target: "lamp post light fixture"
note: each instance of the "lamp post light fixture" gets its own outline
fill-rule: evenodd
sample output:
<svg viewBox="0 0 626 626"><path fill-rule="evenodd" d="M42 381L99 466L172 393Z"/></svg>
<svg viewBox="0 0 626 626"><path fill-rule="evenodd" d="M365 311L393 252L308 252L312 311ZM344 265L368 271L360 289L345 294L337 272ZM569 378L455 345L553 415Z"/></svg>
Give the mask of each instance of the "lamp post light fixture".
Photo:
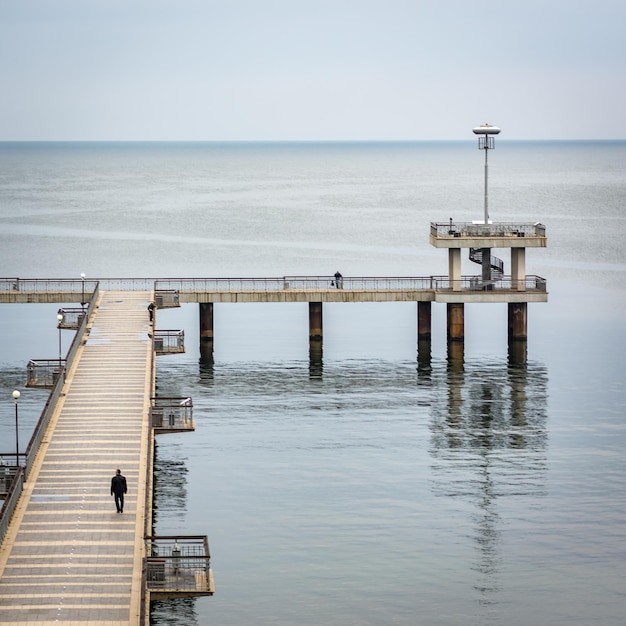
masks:
<svg viewBox="0 0 626 626"><path fill-rule="evenodd" d="M81 273L82 289L81 306L84 310L85 300L85 272Z"/></svg>
<svg viewBox="0 0 626 626"><path fill-rule="evenodd" d="M18 401L21 395L19 390L13 390L12 394L15 404L15 418L16 440L16 466L19 467L19 433L18 426L19 422L18 417Z"/></svg>
<svg viewBox="0 0 626 626"><path fill-rule="evenodd" d="M58 315L57 313L57 320L58 324L57 324L59 332L59 373L61 369L62 353L62 340L61 335L62 325L64 318L63 314L59 313Z"/></svg>
<svg viewBox="0 0 626 626"><path fill-rule="evenodd" d="M478 135L478 148L486 151L485 152L484 179L484 224L487 225L489 221L488 206L488 151L495 148L495 136L501 132L501 129L496 126L485 124L480 126L473 128L473 133Z"/></svg>

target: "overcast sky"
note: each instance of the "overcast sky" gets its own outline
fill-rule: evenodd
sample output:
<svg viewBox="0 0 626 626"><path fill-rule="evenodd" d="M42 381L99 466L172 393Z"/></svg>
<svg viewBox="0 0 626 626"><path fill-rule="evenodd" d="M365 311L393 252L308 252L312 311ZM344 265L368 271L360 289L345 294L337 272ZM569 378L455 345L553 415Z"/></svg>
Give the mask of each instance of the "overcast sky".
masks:
<svg viewBox="0 0 626 626"><path fill-rule="evenodd" d="M0 140L357 140L468 139L473 126L488 122L503 128L501 139L626 139L626 0L0 0Z"/></svg>

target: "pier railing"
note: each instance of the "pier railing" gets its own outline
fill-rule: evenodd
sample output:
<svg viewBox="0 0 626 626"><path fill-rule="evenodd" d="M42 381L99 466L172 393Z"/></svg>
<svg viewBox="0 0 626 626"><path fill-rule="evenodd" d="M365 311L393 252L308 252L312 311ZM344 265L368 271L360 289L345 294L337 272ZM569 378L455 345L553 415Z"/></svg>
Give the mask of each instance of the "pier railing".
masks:
<svg viewBox="0 0 626 626"><path fill-rule="evenodd" d="M10 521L22 491L25 478L25 473L24 468L18 467L13 475L9 489L6 497L2 502L0 509L0 544L4 540Z"/></svg>
<svg viewBox="0 0 626 626"><path fill-rule="evenodd" d="M546 237L546 226L540 223L499 222L489 224L469 222L455 222L451 220L448 222L439 223L431 222L431 235L439 238L462 237L524 237L528 236L541 237Z"/></svg>
<svg viewBox="0 0 626 626"><path fill-rule="evenodd" d="M155 293L168 292L186 293L207 292L255 291L261 292L278 291L287 289L308 290L325 290L331 288L340 288L356 290L421 290L433 288L433 277L344 277L339 279L339 286L334 276L285 276L277 278L206 278L184 279L157 279L154 283Z"/></svg>
<svg viewBox="0 0 626 626"><path fill-rule="evenodd" d="M450 288L447 276L399 277L341 277L338 282L333 275L319 276L299 276L232 278L107 278L84 282L85 293L82 292L83 281L52 279L0 279L0 301L15 302L43 301L39 296L47 294L59 301L59 297L65 294L76 302L78 293L89 303L98 289L130 291L154 289L157 306L161 308L180 306L180 294L198 294L216 292L272 292L288 290L305 291L323 291L336 288L357 291L432 291ZM509 236L544 236L545 228L542 224L511 224L497 224L499 229L505 228ZM545 291L545 279L529 275L525 281L525 288ZM475 234L476 229L485 229L484 225L453 223L456 233ZM68 315L67 328L78 322L83 309L60 309L59 313ZM440 237L457 236L449 234L450 224L433 224L430 229ZM475 277L463 277L458 286L462 290L477 288ZM506 276L498 282L498 290L517 289ZM16 297L16 280L19 285L17 292L21 297Z"/></svg>

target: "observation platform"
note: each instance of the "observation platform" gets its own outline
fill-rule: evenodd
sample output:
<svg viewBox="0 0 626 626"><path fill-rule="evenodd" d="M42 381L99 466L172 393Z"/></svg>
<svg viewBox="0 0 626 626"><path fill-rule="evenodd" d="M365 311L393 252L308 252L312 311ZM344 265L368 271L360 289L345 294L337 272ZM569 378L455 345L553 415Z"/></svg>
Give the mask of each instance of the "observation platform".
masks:
<svg viewBox="0 0 626 626"><path fill-rule="evenodd" d="M443 223L431 223L430 244L437 248L516 248L547 247L546 226L540 223L524 223L490 222L485 225L484 221L466 222L457 222L451 221Z"/></svg>

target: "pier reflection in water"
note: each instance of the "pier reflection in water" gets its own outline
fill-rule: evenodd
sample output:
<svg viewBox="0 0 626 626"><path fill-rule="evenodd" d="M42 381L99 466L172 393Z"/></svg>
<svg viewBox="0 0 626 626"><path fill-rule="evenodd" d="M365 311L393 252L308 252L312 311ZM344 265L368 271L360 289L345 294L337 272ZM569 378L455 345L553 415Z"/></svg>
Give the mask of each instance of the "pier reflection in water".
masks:
<svg viewBox="0 0 626 626"><path fill-rule="evenodd" d="M503 527L507 526L506 512L501 512L506 498L540 498L546 496L547 452L547 373L544 367L534 364L526 366L484 365L480 363L471 363L462 368L449 369L439 382L432 409L431 429L432 491L438 497L458 499L471 506L472 536L476 552L474 568L477 574L474 586L479 594L479 603L490 604L497 601L496 593L500 590L499 569L502 562L499 543Z"/></svg>

